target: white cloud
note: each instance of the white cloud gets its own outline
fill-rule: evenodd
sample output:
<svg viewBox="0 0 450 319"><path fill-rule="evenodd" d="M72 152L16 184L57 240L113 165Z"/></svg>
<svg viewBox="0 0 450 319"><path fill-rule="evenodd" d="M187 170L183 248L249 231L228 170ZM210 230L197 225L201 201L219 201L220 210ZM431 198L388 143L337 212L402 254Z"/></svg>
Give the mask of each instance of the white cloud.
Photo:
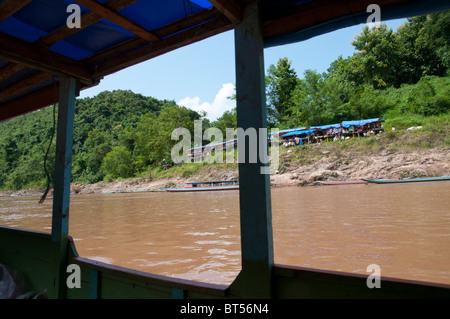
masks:
<svg viewBox="0 0 450 319"><path fill-rule="evenodd" d="M235 101L227 98L235 93L234 85L230 83L222 84L222 88L218 92L215 97L213 103L205 102L201 101L200 97L186 97L182 99L177 103L180 105L189 108L198 112L202 111L206 111L207 115L206 116L210 121L214 121L219 117L226 111L230 110L236 106Z"/></svg>

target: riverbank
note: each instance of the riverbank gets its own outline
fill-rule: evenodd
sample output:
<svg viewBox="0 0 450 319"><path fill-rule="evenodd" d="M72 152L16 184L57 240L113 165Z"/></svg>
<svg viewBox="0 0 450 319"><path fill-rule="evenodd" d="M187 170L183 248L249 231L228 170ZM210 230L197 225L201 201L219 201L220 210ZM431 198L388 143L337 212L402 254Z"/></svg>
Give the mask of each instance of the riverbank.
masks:
<svg viewBox="0 0 450 319"><path fill-rule="evenodd" d="M318 181L339 181L369 179L384 179L446 176L450 176L450 150L419 150L412 152L393 152L389 150L384 150L377 155L371 154L360 154L350 153L334 154L328 150L319 150L320 146L310 146L316 148L320 154L316 160L310 159L311 163L305 164L299 163L291 158L298 155L299 150L290 149L282 151L278 173L270 175L271 187L283 187L312 186L319 185ZM125 191L138 191L162 189L169 187L185 187L185 183L190 182L229 180L238 179L238 168L225 170L215 170L211 167L205 166L196 175L188 177L163 178L151 181L139 179L122 180L109 183L98 183L90 185L73 185L72 191L82 194L89 193ZM300 161L305 160L305 156L299 156Z"/></svg>
<svg viewBox="0 0 450 319"><path fill-rule="evenodd" d="M290 187L319 185L318 181L342 181L366 179L382 179L450 176L450 142L446 130L438 132L416 130L388 131L375 136L360 138L353 138L342 141L300 146L280 147L280 153L278 170L270 176L271 186L276 187ZM171 187L184 187L187 182L227 180L233 180L238 178L238 171L237 164L183 164L183 167L177 166L165 170L161 170L156 174L152 172L136 178L84 185L79 183L72 183L71 189L73 194L84 194L110 192L133 192L155 190L160 190ZM30 190L2 192L2 195L22 195L42 193L42 190Z"/></svg>

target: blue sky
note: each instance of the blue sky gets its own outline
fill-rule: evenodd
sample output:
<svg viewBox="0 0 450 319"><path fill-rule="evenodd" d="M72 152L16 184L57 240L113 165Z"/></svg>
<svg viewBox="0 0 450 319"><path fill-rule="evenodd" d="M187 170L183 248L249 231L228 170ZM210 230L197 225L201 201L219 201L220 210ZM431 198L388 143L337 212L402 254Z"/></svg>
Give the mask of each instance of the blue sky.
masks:
<svg viewBox="0 0 450 319"><path fill-rule="evenodd" d="M234 92L235 74L234 51L234 34L232 30L179 49L108 76L104 78L98 86L82 91L79 98L94 96L103 91L108 90L124 89L163 100L173 100L179 104L193 109L197 111L206 110L208 119L213 120L235 106L234 102L226 98ZM302 78L304 70L311 69L321 72L325 72L331 63L341 55L345 58L353 54L354 49L351 43L355 35L359 34L364 25L358 25L326 34L298 43L270 48L265 50L265 69L267 70L270 64L276 64L279 58L287 57L300 78ZM394 30L407 19L386 21L387 26Z"/></svg>

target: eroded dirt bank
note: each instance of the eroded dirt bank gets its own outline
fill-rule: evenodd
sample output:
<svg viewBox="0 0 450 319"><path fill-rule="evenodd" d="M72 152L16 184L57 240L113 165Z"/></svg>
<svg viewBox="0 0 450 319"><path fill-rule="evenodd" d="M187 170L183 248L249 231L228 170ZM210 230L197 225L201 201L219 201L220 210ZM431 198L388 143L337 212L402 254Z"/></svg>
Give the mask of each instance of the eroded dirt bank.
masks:
<svg viewBox="0 0 450 319"><path fill-rule="evenodd" d="M388 150L382 151L378 155L346 153L334 154L330 151L324 150L315 158L309 160L310 163L298 163L290 157L296 156L283 151L280 157L280 164L278 172L270 176L272 187L284 187L317 185L319 181L338 181L368 179L384 179L442 176L450 176L450 150L438 149L395 153ZM197 175L186 178L179 177L153 180L134 179L109 183L98 183L90 185L73 184L72 191L80 194L119 191L139 191L155 189L163 189L167 187L184 187L186 182L229 180L238 178L237 168L228 170L215 170L213 166L201 170Z"/></svg>

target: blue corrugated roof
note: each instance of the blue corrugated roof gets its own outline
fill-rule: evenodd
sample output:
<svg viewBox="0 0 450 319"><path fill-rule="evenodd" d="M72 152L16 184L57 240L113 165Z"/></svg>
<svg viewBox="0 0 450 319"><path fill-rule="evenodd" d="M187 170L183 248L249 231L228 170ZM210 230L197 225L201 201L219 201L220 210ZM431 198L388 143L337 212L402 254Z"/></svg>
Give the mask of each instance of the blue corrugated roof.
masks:
<svg viewBox="0 0 450 319"><path fill-rule="evenodd" d="M139 1L119 11L119 13L131 19L139 25L149 30L154 30L177 20L198 12L204 9L213 6L207 1L167 0L162 1Z"/></svg>
<svg viewBox="0 0 450 319"><path fill-rule="evenodd" d="M64 0L34 0L28 5L0 23L0 31L19 39L32 43L49 34L65 24L71 12L66 12L68 4L76 4L76 2ZM81 60L125 41L137 37L135 34L105 19L101 20L57 42L50 47L51 51L76 60ZM140 0L118 11L122 15L145 29L150 31L154 30L213 6L207 1L170 0L158 1ZM90 11L80 5L82 14ZM106 4L108 0L97 1Z"/></svg>

